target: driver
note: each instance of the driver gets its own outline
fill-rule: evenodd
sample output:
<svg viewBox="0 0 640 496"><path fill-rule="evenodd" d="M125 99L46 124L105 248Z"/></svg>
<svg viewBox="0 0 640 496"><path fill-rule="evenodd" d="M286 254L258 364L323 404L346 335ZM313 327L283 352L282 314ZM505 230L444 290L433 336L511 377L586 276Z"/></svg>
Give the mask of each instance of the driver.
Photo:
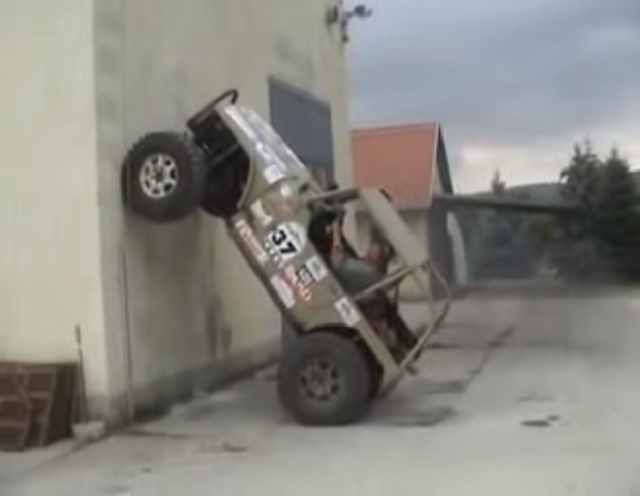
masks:
<svg viewBox="0 0 640 496"><path fill-rule="evenodd" d="M364 257L360 257L350 246L344 236L343 228L345 213L343 205L334 205L338 213L332 224L332 231L331 235L332 243L330 254L331 263L338 277L350 294L357 294L369 287L381 281L386 275L389 263L395 254L390 246L385 240L383 235L373 226L370 232L370 240ZM332 192L340 188L336 183L331 183L327 189Z"/></svg>
<svg viewBox="0 0 640 496"><path fill-rule="evenodd" d="M315 207L310 228L310 234L317 248L325 257L332 268L336 276L348 293L354 295L379 282L385 277L388 265L394 255L393 251L380 233L372 228L370 243L366 250L365 256L361 257L356 253L345 238L343 231L345 212L344 206L338 202L328 201ZM337 183L331 183L326 190L333 191L339 189ZM371 295L364 302L374 299L376 295Z"/></svg>
<svg viewBox="0 0 640 496"><path fill-rule="evenodd" d="M387 273L389 264L395 255L394 250L379 230L372 226L370 238L364 257L360 257L351 247L345 238L342 227L344 222L345 208L338 202L327 202L317 207L312 217L310 233L316 247L325 257L337 278L349 294L356 295L383 280ZM359 301L363 310L371 318L382 323L384 327L390 326L395 331L396 335L403 347L410 348L416 344L416 338L406 325L397 312L397 288L395 302L388 298L384 292L374 292ZM340 188L334 182L326 190L334 191ZM383 192L388 199L388 193Z"/></svg>

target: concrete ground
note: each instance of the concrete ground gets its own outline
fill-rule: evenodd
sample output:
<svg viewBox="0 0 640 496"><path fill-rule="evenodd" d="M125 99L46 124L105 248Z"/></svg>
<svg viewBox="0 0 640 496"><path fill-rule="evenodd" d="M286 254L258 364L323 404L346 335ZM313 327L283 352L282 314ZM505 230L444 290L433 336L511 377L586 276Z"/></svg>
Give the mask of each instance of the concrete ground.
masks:
<svg viewBox="0 0 640 496"><path fill-rule="evenodd" d="M230 389L176 408L170 416L73 452L54 454L19 470L20 460L13 455L0 455L0 495L223 495L237 496L261 494L279 496L424 494L435 495L593 495L616 496L640 494L640 359L640 293L544 297L544 292L522 298L507 292L498 297L490 294L459 302L435 347L424 354L420 374L403 382L395 393L381 402L362 424L345 428L315 429L297 427L282 413L276 401L272 373L267 372ZM413 321L419 309L414 305L406 309Z"/></svg>

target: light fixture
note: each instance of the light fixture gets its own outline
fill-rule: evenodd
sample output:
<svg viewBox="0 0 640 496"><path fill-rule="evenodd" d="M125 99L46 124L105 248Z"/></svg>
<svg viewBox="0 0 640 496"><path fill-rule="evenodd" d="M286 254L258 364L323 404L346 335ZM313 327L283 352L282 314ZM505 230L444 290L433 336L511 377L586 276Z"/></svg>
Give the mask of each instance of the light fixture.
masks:
<svg viewBox="0 0 640 496"><path fill-rule="evenodd" d="M355 18L364 19L371 17L373 13L373 10L364 4L358 4L349 10L345 10L342 1L340 3L329 8L326 14L326 22L328 26L339 24L341 31L342 41L346 43L349 41L348 30L348 26L350 21Z"/></svg>

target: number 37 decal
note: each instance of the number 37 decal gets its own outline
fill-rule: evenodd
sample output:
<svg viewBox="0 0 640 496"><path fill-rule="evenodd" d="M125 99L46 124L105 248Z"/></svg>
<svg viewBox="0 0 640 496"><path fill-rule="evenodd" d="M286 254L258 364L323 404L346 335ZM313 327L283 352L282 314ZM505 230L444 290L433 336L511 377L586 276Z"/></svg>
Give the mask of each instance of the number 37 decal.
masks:
<svg viewBox="0 0 640 496"><path fill-rule="evenodd" d="M306 236L304 228L300 224L294 223L284 223L279 225L268 234L268 241L280 257L284 260L288 260L295 257L302 252L306 244Z"/></svg>

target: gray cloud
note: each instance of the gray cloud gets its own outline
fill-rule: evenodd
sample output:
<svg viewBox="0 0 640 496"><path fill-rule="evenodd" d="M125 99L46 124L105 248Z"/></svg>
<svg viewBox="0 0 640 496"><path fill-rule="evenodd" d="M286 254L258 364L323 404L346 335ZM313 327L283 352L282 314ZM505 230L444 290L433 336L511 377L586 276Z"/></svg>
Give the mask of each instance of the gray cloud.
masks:
<svg viewBox="0 0 640 496"><path fill-rule="evenodd" d="M508 2L501 0L451 0L447 2L430 0L368 0L368 4L374 8L374 17L365 21L354 21L348 53L352 88L352 113L354 125L371 125L435 119L444 122L446 135L459 145L470 142L493 146L539 146L551 139L578 134L588 135L594 130L618 125L622 121L640 120L640 1L632 0L523 0Z"/></svg>

